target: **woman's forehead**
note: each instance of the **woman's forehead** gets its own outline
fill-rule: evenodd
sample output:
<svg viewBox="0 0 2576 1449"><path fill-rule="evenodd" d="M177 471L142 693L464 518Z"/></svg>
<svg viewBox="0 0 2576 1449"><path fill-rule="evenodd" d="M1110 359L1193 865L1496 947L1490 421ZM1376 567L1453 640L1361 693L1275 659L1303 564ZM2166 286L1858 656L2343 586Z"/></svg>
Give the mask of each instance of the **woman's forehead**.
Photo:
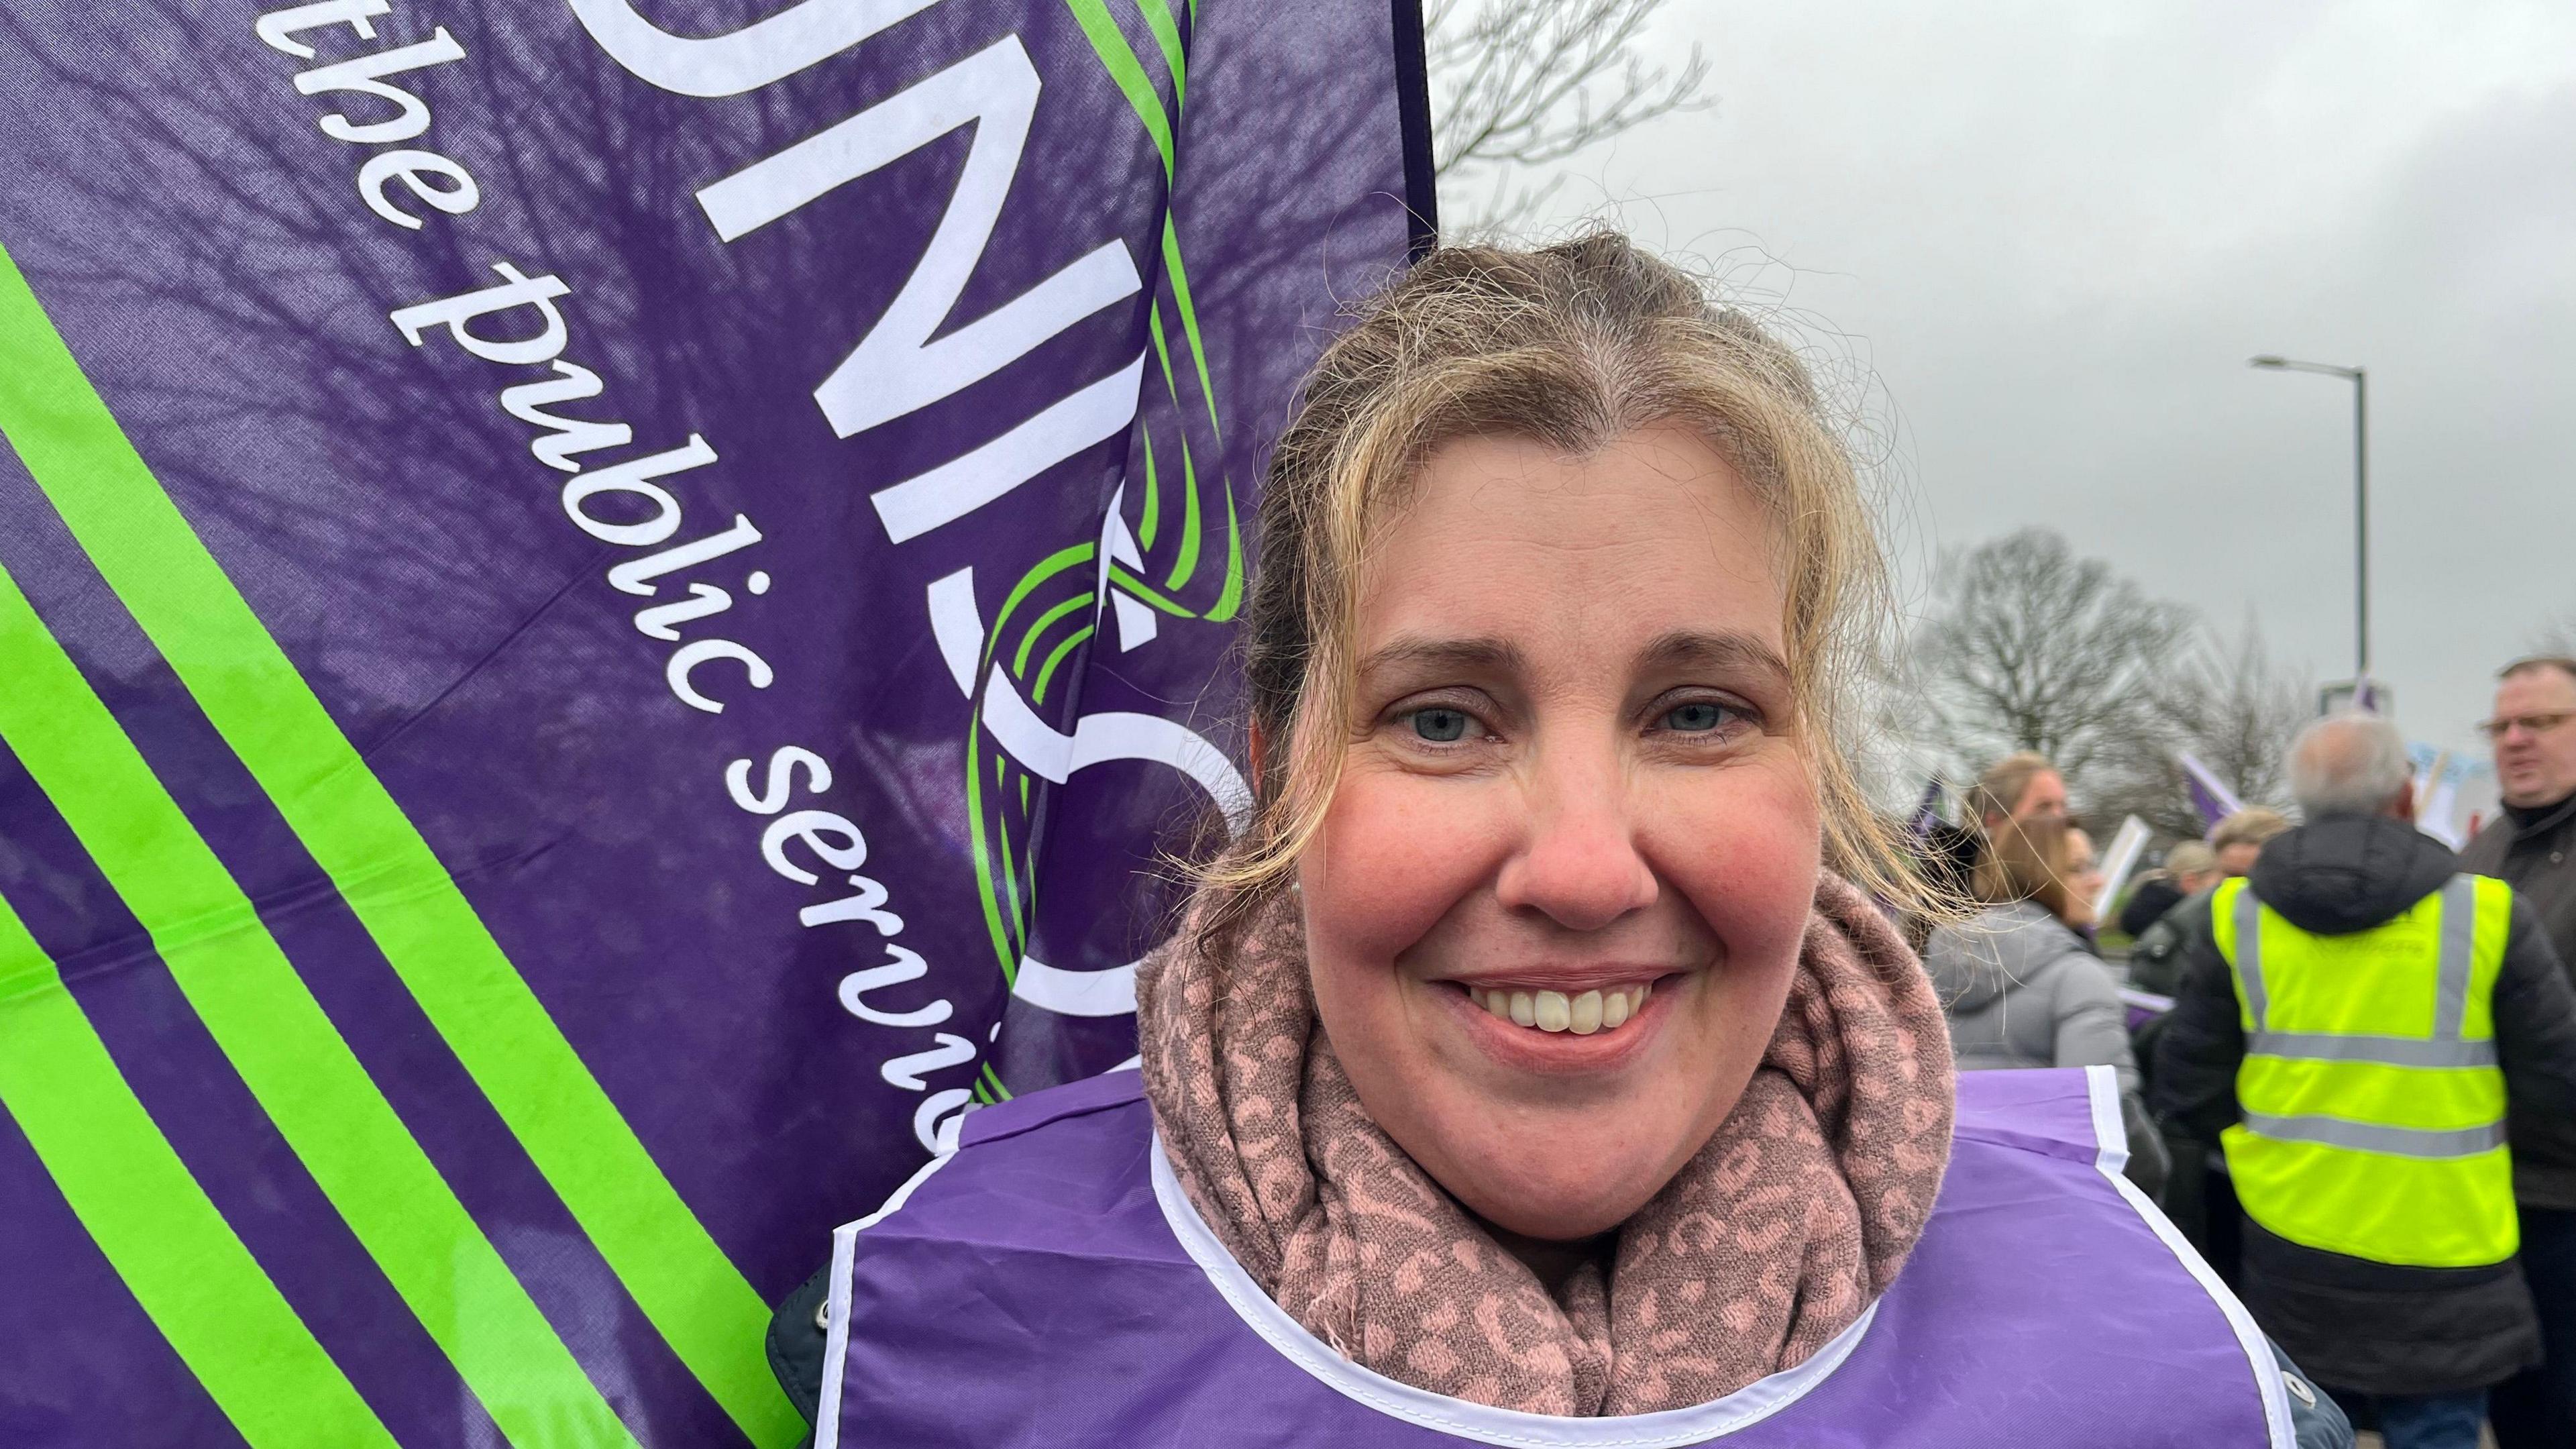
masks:
<svg viewBox="0 0 2576 1449"><path fill-rule="evenodd" d="M1686 430L1658 429L1631 434L1578 459L1525 439L1481 437L1452 442L1427 460L1405 505L1376 530L1357 600L1360 657L1421 658L1424 648L1484 643L1514 652L1519 662L1560 648L1607 652L1633 662L1749 662L1781 653L1783 589L1769 516L1751 488L1715 451Z"/></svg>

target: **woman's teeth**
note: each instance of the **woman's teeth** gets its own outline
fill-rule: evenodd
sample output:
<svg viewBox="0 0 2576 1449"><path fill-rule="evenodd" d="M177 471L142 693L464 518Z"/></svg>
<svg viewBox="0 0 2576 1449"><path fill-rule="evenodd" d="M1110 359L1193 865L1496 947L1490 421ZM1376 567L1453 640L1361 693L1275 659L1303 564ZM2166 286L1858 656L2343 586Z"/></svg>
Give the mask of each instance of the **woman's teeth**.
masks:
<svg viewBox="0 0 2576 1449"><path fill-rule="evenodd" d="M1467 987L1470 999L1493 1015L1521 1026L1548 1032L1587 1035L1618 1028L1641 1011L1651 992L1651 983L1607 990L1589 990L1573 996L1553 990L1527 991Z"/></svg>

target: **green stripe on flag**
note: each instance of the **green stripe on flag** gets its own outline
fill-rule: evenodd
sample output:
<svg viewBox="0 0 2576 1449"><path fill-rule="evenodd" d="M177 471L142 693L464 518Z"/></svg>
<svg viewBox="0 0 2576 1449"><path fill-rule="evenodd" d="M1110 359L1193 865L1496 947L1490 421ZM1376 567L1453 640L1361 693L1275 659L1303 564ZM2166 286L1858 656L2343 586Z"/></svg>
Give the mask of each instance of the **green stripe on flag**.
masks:
<svg viewBox="0 0 2576 1449"><path fill-rule="evenodd" d="M1166 0L1141 0L1139 9L1163 56L1174 83L1174 112L1184 109L1186 92L1186 62L1176 22Z"/></svg>
<svg viewBox="0 0 2576 1449"><path fill-rule="evenodd" d="M1143 581L1118 564L1111 563L1108 570L1109 581L1157 609L1183 619L1196 619L1199 615Z"/></svg>
<svg viewBox="0 0 2576 1449"><path fill-rule="evenodd" d="M982 770L980 764L980 713L971 721L966 754L967 815L970 833L970 855L977 873L978 897L998 964L1007 983L1015 985L1017 957L1000 914L999 888L993 876L992 851L987 848L987 833L982 808ZM995 839L1002 839L1001 823L997 817L994 828Z"/></svg>
<svg viewBox="0 0 2576 1449"><path fill-rule="evenodd" d="M1136 537L1141 548L1150 550L1154 545L1159 529L1160 500L1158 476L1150 426L1139 421L1137 435L1142 445L1145 479L1141 518Z"/></svg>
<svg viewBox="0 0 2576 1449"><path fill-rule="evenodd" d="M74 1213L148 1316L252 1449L397 1449L396 1442L259 1266L150 1118L50 960L8 903L0 900L0 1104L24 1133Z"/></svg>
<svg viewBox="0 0 2576 1449"><path fill-rule="evenodd" d="M1104 0L1065 0L1105 70L1157 146L1169 189L1176 179L1175 133L1177 116L1166 108L1134 49L1107 10ZM1166 269L1212 427L1222 437L1200 329L1168 199L1161 243ZM1175 108L1186 84L1186 57L1178 55L1176 29L1165 55L1181 59L1173 69ZM1171 18L1166 11L1159 27L1150 11L1145 16L1159 41ZM1159 341L1159 312L1150 317Z"/></svg>
<svg viewBox="0 0 2576 1449"><path fill-rule="evenodd" d="M1014 658L1012 671L1015 676L1025 677L1033 647L1040 634L1050 625L1080 609L1093 604L1095 598L1087 591L1063 600L1037 617L1027 628Z"/></svg>
<svg viewBox="0 0 2576 1449"><path fill-rule="evenodd" d="M1205 351L1186 270L1178 242L1176 217L1166 208L1162 244L1166 267L1166 279L1171 287L1211 425L1221 438L1222 426L1215 409L1215 399Z"/></svg>
<svg viewBox="0 0 2576 1449"><path fill-rule="evenodd" d="M770 1374L762 1351L769 1310L670 1184L418 832L341 731L140 458L52 325L4 247L0 254L0 427L101 573L351 907L427 1015L657 1330L755 1445L783 1449L806 1428Z"/></svg>
<svg viewBox="0 0 2576 1449"><path fill-rule="evenodd" d="M1177 383L1163 324L1159 297L1155 297L1149 307L1149 335L1153 349L1160 363L1162 373L1166 381L1168 395L1178 404Z"/></svg>
<svg viewBox="0 0 2576 1449"><path fill-rule="evenodd" d="M1156 146L1169 184L1175 173L1173 121L1135 52L1101 0L1066 0L1067 5L1112 81L1120 89Z"/></svg>
<svg viewBox="0 0 2576 1449"><path fill-rule="evenodd" d="M1229 480L1223 491L1227 503L1228 525L1228 548L1227 569L1218 600L1203 617L1210 623L1225 623L1233 619L1241 601L1246 580L1242 536Z"/></svg>
<svg viewBox="0 0 2576 1449"><path fill-rule="evenodd" d="M534 1449L557 1444L543 1429L570 1416L593 1445L635 1444L376 1087L221 863L196 832L5 570L0 568L0 660L7 660L11 687L0 691L0 734L151 937L169 971L227 1057L350 1228L514 1445Z"/></svg>
<svg viewBox="0 0 2576 1449"><path fill-rule="evenodd" d="M1184 508L1180 530L1181 542L1172 567L1166 579L1166 586L1176 590L1186 585L1194 573L1203 547L1203 532L1200 491L1195 475L1194 458L1185 432L1181 439L1184 482Z"/></svg>
<svg viewBox="0 0 2576 1449"><path fill-rule="evenodd" d="M1085 625L1062 640L1045 659L1036 679L1033 691L1034 703L1044 704L1050 681L1059 667L1072 650L1093 636L1095 626Z"/></svg>

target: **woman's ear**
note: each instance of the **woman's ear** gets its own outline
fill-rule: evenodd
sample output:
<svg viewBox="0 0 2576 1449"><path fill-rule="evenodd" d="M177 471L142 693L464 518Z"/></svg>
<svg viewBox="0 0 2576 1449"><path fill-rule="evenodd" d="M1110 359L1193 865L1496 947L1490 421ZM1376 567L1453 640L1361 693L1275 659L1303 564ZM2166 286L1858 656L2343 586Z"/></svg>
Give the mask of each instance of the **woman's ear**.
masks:
<svg viewBox="0 0 2576 1449"><path fill-rule="evenodd" d="M1256 800L1263 798L1267 749L1267 738L1261 723L1255 721L1249 726L1247 748L1252 791Z"/></svg>

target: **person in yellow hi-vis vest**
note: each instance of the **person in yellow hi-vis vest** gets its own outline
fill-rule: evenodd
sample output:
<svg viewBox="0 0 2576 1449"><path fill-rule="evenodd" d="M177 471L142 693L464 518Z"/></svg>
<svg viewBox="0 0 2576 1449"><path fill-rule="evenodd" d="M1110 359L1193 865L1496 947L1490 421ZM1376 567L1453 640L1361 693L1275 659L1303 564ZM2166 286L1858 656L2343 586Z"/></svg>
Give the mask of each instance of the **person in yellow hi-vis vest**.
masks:
<svg viewBox="0 0 2576 1449"><path fill-rule="evenodd" d="M2516 1256L2518 1234L2505 1120L2508 1103L2576 1114L2576 997L2536 919L2504 882L2466 874L2450 850L2414 829L2411 769L2403 737L2381 717L2346 713L2312 723L2292 745L2288 774L2307 823L2265 845L2249 876L2223 883L2191 922L2176 1007L2157 1047L2153 1107L2168 1124L2220 1146L2246 1220L2241 1292L2261 1327L2350 1407L2373 1406L2390 1449L2475 1449L2488 1389L2538 1359L2538 1326Z"/></svg>

